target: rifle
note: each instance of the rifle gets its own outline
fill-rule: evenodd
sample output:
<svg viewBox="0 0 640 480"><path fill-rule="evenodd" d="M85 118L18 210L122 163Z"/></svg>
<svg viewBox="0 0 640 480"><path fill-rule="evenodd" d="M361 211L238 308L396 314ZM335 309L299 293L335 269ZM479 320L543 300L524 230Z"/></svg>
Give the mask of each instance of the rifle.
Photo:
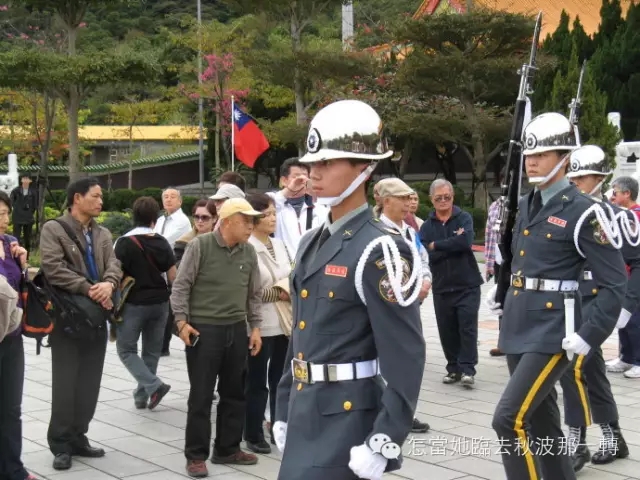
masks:
<svg viewBox="0 0 640 480"><path fill-rule="evenodd" d="M584 76L586 68L586 60L584 60L581 69L576 95L572 100L568 107L570 108L569 119L570 123L573 125L577 143L577 145L581 145L578 126L580 114L581 104L581 96L583 85Z"/></svg>
<svg viewBox="0 0 640 480"><path fill-rule="evenodd" d="M505 180L501 188L500 209L495 228L500 232L499 246L503 261L499 271L495 301L504 306L505 295L511 284L511 264L513 256L511 251L512 231L514 227L520 193L520 189L522 173L522 138L527 97L532 93L530 81L536 68L535 64L541 28L542 12L537 15L530 55L528 63L523 65L519 71L520 77L520 86L516 101L507 157Z"/></svg>

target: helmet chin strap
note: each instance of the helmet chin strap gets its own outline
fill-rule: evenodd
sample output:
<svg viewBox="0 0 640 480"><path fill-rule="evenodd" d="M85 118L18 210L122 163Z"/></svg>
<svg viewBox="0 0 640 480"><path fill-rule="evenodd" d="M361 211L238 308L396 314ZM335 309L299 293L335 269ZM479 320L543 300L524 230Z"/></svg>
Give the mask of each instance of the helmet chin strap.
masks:
<svg viewBox="0 0 640 480"><path fill-rule="evenodd" d="M355 190L367 180L377 165L377 162L373 162L355 178L343 193L336 197L317 197L316 203L324 206L333 207L338 205L351 195Z"/></svg>
<svg viewBox="0 0 640 480"><path fill-rule="evenodd" d="M595 196L601 193L600 192L601 188L604 183L604 179L598 183L591 191L588 195Z"/></svg>
<svg viewBox="0 0 640 480"><path fill-rule="evenodd" d="M545 185L547 183L555 176L565 163L567 159L569 154L567 152L562 158L558 164L544 177L529 177L529 183L539 186Z"/></svg>

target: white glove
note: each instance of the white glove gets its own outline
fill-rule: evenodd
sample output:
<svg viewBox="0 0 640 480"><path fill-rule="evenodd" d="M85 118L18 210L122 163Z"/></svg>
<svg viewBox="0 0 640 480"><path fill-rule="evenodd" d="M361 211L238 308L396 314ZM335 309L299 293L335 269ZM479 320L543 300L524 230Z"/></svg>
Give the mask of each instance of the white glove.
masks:
<svg viewBox="0 0 640 480"><path fill-rule="evenodd" d="M496 302L495 299L497 291L497 285L494 285L489 291L485 299L485 304L489 309L493 315L500 316L503 314L502 305Z"/></svg>
<svg viewBox="0 0 640 480"><path fill-rule="evenodd" d="M369 446L364 444L354 447L352 447L350 451L350 461L348 465L357 477L369 480L381 480L386 467L388 460L380 454L374 453Z"/></svg>
<svg viewBox="0 0 640 480"><path fill-rule="evenodd" d="M277 447L282 454L284 451L286 439L287 429L287 423L280 421L276 421L273 425L273 437Z"/></svg>
<svg viewBox="0 0 640 480"><path fill-rule="evenodd" d="M630 312L623 308L620 313L619 317L617 321L616 328L620 329L625 328L628 323L631 316Z"/></svg>
<svg viewBox="0 0 640 480"><path fill-rule="evenodd" d="M569 337L564 338L562 342L562 346L564 350L573 352L578 355L587 355L589 352L591 347L576 333L572 333Z"/></svg>

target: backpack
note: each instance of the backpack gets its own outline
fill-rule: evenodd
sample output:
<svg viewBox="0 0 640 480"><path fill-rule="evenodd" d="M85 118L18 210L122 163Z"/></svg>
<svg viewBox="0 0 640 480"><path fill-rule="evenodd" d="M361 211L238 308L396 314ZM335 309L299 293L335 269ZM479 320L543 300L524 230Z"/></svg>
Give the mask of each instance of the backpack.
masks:
<svg viewBox="0 0 640 480"><path fill-rule="evenodd" d="M26 337L36 339L36 354L40 355L43 339L53 331L54 325L52 310L54 305L49 290L44 285L45 280L43 275L39 272L32 281L28 278L28 274L25 272L22 278L20 290L20 296L22 300L23 309L22 324L22 334Z"/></svg>

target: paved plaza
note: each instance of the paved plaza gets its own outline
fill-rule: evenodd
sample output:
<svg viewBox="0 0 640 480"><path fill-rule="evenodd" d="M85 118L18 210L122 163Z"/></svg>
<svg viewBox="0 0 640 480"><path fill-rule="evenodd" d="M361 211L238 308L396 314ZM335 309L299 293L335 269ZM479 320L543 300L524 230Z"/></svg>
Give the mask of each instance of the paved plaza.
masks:
<svg viewBox="0 0 640 480"><path fill-rule="evenodd" d="M182 344L174 337L170 357L161 358L158 372L160 377L172 386L172 390L154 411L135 409L131 393L134 383L116 355L115 344L109 344L98 408L89 433L93 445L103 447L108 455L99 459L74 459L73 469L62 473L52 470L52 456L47 447L46 436L50 412L51 390L51 374L50 351L44 348L40 356L36 356L34 341L25 339L27 365L23 406L24 462L28 469L42 478L54 480L108 480L116 478L131 480L177 480L186 478L183 448L189 386ZM403 448L405 455L403 467L398 473L384 477L423 480L495 480L505 478L491 424L492 414L508 377L505 358L491 358L488 352L497 342L497 320L491 317L482 304L480 315L479 341L480 357L475 389L467 391L458 385L443 385L444 359L438 337L432 303L429 299L423 306L424 332L427 344L427 361L417 416L431 424L431 431L424 435L412 435ZM630 459L620 460L608 466L589 466L577 475L580 480L623 480L640 479L640 380L630 380L614 374L611 378L621 416L621 425L631 451ZM275 453L260 456L258 465L231 467L208 464L210 477L216 480L276 480L281 456ZM605 344L605 359L613 358L617 352L617 339L614 335ZM592 452L598 448L600 428L592 425L588 439Z"/></svg>

